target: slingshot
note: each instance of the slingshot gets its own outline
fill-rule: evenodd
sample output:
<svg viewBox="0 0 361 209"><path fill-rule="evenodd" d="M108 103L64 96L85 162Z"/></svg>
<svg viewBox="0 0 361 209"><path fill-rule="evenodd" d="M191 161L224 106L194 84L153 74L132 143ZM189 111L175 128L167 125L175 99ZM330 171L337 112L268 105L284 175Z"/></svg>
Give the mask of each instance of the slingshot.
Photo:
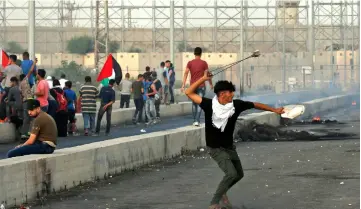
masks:
<svg viewBox="0 0 361 209"><path fill-rule="evenodd" d="M220 70L220 71L214 74L212 73L213 76L218 74L226 70L243 61L253 57L258 57L260 56L260 52L261 51L257 50L255 51L251 54L251 55L247 57L232 63L226 65L218 68L211 71L209 72L214 72Z"/></svg>

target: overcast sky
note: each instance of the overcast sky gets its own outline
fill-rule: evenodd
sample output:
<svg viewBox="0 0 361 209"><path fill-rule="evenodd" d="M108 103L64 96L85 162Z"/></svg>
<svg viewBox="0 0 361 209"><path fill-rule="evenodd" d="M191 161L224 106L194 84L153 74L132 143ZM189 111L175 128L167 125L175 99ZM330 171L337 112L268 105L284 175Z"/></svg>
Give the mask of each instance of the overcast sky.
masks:
<svg viewBox="0 0 361 209"><path fill-rule="evenodd" d="M27 0L7 0L6 7L10 8L6 10L7 21L7 25L12 26L27 26L27 9L28 4ZM58 18L57 9L40 9L41 6L46 7L53 7L57 8L59 2L55 0L37 0L36 5L37 25L46 26L56 26L59 24L57 20ZM188 18L187 27L213 27L213 23L214 9L197 8L197 9L187 8L187 14ZM218 25L229 26L238 26L240 17L239 8L241 4L241 0L218 0L217 4L221 6L234 6L236 9L218 9L218 18L224 18L233 17L233 20L228 21L219 19ZM132 23L133 27L148 28L152 26L152 9L141 8L136 10L132 10ZM121 11L112 6L121 6L121 0L109 0L109 7L110 27L121 27ZM90 9L78 9L73 12L74 25L78 27L91 27L90 16ZM266 16L267 18L267 9L249 9L248 16L252 18L265 18L249 20L249 25L267 25ZM124 0L124 4L128 6L152 6L152 0ZM214 5L214 0L187 0L187 6L210 6ZM254 6L265 6L268 4L274 7L276 0L250 0L247 5ZM183 13L183 9L176 9L175 14L175 27L182 27L183 23L182 19ZM75 0L67 1L73 3L77 7L88 6L92 5L90 0ZM311 14L311 10L299 9L299 16L301 24L306 24L307 11ZM169 9L156 10L156 18L165 18L169 17ZM169 21L157 19L157 27L169 27ZM156 5L165 6L170 6L170 0L156 0ZM183 6L183 0L175 0L175 6ZM310 4L310 0L301 0L300 6ZM270 18L275 17L274 10L271 9L268 14ZM194 18L208 18L202 21ZM320 0L320 2L330 2L330 0ZM15 7L22 7L25 9L15 9ZM128 11L125 11L125 16L128 17ZM268 24L272 24L273 20L270 20ZM95 0L93 0L93 5L95 5ZM67 14L66 9L63 14ZM358 10L355 6L354 11ZM333 0L334 3L339 1ZM310 24L311 18L308 21Z"/></svg>

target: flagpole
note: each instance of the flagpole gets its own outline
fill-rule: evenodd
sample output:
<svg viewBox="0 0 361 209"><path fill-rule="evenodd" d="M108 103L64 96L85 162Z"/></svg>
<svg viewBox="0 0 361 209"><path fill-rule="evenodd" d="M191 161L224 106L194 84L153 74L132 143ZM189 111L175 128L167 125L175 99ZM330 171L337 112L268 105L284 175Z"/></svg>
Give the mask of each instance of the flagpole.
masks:
<svg viewBox="0 0 361 209"><path fill-rule="evenodd" d="M36 59L35 58L35 1L33 0L29 0L28 3L28 11L29 15L28 20L28 49L30 57L28 57L32 60Z"/></svg>

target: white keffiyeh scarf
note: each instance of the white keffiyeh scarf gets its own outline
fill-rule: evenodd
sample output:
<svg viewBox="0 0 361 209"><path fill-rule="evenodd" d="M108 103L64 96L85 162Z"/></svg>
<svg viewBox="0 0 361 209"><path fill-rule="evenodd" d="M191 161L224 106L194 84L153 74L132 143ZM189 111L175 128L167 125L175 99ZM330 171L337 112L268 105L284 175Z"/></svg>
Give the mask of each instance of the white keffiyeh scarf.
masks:
<svg viewBox="0 0 361 209"><path fill-rule="evenodd" d="M213 124L216 128L221 129L221 132L224 132L224 130L227 124L228 120L235 112L235 110L233 102L223 105L218 102L218 99L216 95L212 100L212 111L213 109L212 122Z"/></svg>

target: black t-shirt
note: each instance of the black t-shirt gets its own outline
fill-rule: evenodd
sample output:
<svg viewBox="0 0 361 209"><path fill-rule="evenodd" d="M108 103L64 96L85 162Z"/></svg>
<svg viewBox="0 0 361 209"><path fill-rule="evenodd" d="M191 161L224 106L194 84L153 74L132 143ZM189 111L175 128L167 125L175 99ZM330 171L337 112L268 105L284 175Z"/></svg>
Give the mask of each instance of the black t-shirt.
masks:
<svg viewBox="0 0 361 209"><path fill-rule="evenodd" d="M250 109L254 108L254 103L240 100L232 100L235 108L235 113L229 118L226 126L223 133L222 131L214 126L212 122L212 117L213 113L212 106L212 99L210 99L203 97L200 106L205 112L205 123L206 145L212 148L217 148L221 147L226 148L231 148L233 145L233 134L235 126L237 119L241 112Z"/></svg>
<svg viewBox="0 0 361 209"><path fill-rule="evenodd" d="M160 80L157 80L154 84L157 91L159 91L160 88L162 88L162 84L161 84Z"/></svg>

